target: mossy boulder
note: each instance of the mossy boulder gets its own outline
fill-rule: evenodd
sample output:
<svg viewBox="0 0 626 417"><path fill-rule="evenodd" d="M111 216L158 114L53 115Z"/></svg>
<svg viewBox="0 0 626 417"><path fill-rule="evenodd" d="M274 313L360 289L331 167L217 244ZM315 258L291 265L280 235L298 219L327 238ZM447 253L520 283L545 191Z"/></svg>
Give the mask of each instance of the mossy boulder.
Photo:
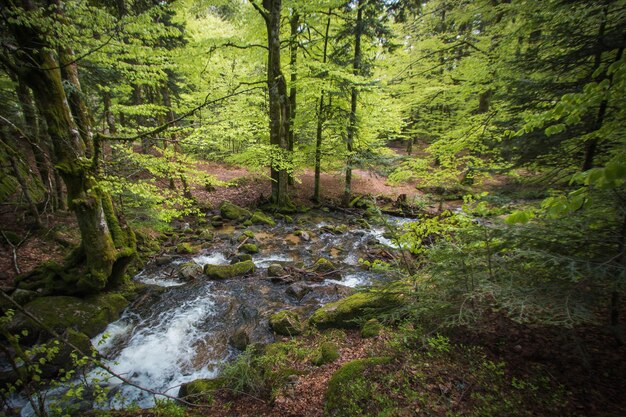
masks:
<svg viewBox="0 0 626 417"><path fill-rule="evenodd" d="M252 214L246 209L236 205L228 201L224 201L220 206L220 211L221 217L231 220L243 220L249 218Z"/></svg>
<svg viewBox="0 0 626 417"><path fill-rule="evenodd" d="M361 338L372 338L378 336L383 327L381 323L377 319L373 318L364 323L361 329Z"/></svg>
<svg viewBox="0 0 626 417"><path fill-rule="evenodd" d="M271 315L269 322L270 326L278 335L291 336L298 335L302 333L304 329L304 325L297 313L288 310L284 310Z"/></svg>
<svg viewBox="0 0 626 417"><path fill-rule="evenodd" d="M254 271L255 267L254 263L250 260L246 260L248 261L238 262L234 264L226 265L212 265L210 264L204 265L204 274L213 279L226 279L238 277L245 275Z"/></svg>
<svg viewBox="0 0 626 417"><path fill-rule="evenodd" d="M320 346L316 353L316 356L313 358L312 363L317 366L321 366L333 362L340 357L338 347L334 343L330 342L323 342Z"/></svg>
<svg viewBox="0 0 626 417"><path fill-rule="evenodd" d="M214 399L214 393L225 386L225 381L219 377L215 379L198 379L181 385L178 394L178 398L184 399L185 401L197 404L211 404Z"/></svg>
<svg viewBox="0 0 626 417"><path fill-rule="evenodd" d="M255 244L250 243L246 243L242 245L239 250L242 252L251 254L260 252L259 251L258 246Z"/></svg>
<svg viewBox="0 0 626 417"><path fill-rule="evenodd" d="M69 329L84 333L89 337L93 337L102 332L109 323L119 318L120 314L128 304L128 300L118 293L106 293L86 298L80 298L69 296L51 296L38 298L26 304L24 308L43 323L47 327L58 333L62 333ZM28 331L27 341L33 342L38 340L46 340L52 336L47 330L43 329L24 314L17 312L9 326L9 331L16 333L24 329Z"/></svg>
<svg viewBox="0 0 626 417"><path fill-rule="evenodd" d="M402 297L396 294L378 291L370 291L357 293L332 303L327 304L316 311L309 319L309 323L315 327L320 329L331 328L358 328L357 319L372 318L381 312L396 306L402 301Z"/></svg>
<svg viewBox="0 0 626 417"><path fill-rule="evenodd" d="M372 358L359 359L348 362L340 367L332 376L329 380L325 397L325 415L338 415L342 416L355 415L359 415L361 410L355 409L359 402L367 399L372 394L367 390L361 389L356 391L353 386L358 383L360 387L364 381L365 375L368 370L377 366L389 363L391 359L387 357L376 357Z"/></svg>
<svg viewBox="0 0 626 417"><path fill-rule="evenodd" d="M198 252L199 248L194 246L187 242L182 242L184 243L179 243L176 247L176 252L179 254L194 254Z"/></svg>
<svg viewBox="0 0 626 417"><path fill-rule="evenodd" d="M260 211L255 211L250 219L250 221L254 224L265 224L271 226L275 226L276 224L274 220L268 215Z"/></svg>

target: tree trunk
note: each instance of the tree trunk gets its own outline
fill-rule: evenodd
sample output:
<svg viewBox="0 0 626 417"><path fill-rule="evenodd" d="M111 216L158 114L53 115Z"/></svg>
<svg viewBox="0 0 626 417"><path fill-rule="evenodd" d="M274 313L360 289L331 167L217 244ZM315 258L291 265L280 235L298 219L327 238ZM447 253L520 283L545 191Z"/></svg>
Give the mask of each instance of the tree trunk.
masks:
<svg viewBox="0 0 626 417"><path fill-rule="evenodd" d="M265 20L268 39L268 80L270 131L270 144L277 146L282 151L279 160L273 163L271 168L272 188L272 194L271 199L272 203L281 208L290 207L291 203L288 196L288 173L284 165L286 159L291 157L288 151L288 140L290 128L290 111L285 78L281 70L280 53L280 30L281 0L263 0L263 9L253 2L252 3Z"/></svg>
<svg viewBox="0 0 626 417"><path fill-rule="evenodd" d="M23 78L34 93L38 106L46 122L49 135L53 145L53 154L55 166L66 185L69 205L76 215L82 240L79 259L83 258L78 270L73 273L54 272L45 283L49 289L67 293L88 293L100 290L122 277L128 264L135 252L135 240L133 232L118 218L109 195L99 187L92 161L87 157L88 149L92 149L93 143L84 143L88 136L82 137L72 116L69 103L63 87L59 60L54 55L54 48L48 44L47 37L35 26L24 26L13 22L10 26L21 49L32 51L20 66ZM42 12L33 3L23 2L26 15ZM51 2L49 10L56 6Z"/></svg>
<svg viewBox="0 0 626 417"><path fill-rule="evenodd" d="M318 108L316 136L315 161L315 172L314 193L312 198L314 202L319 203L320 201L320 188L321 166L321 149L323 137L323 125L325 121L324 102L325 90L322 88L320 95ZM326 64L327 60L327 55L329 36L329 31L331 20L331 13L332 11L329 7L328 14L328 18L325 30L323 53L323 64Z"/></svg>
<svg viewBox="0 0 626 417"><path fill-rule="evenodd" d="M289 46L290 52L290 88L289 93L290 115L288 144L288 151L293 153L295 140L295 118L297 102L297 90L296 86L297 78L297 55L298 47L297 38L300 15L294 10L292 15L289 21L290 25L290 42ZM293 185L294 183L292 172L288 178L289 185Z"/></svg>
<svg viewBox="0 0 626 417"><path fill-rule="evenodd" d="M352 167L354 159L354 139L357 128L357 118L356 114L357 110L358 90L354 85L351 90L351 108L349 118L349 122L346 141L347 153L345 181L345 185L342 203L346 208L349 205L351 198ZM361 38L363 30L362 14L364 3L368 0L357 0L357 16L355 34L355 47L353 65L353 74L356 75L360 74L361 60Z"/></svg>

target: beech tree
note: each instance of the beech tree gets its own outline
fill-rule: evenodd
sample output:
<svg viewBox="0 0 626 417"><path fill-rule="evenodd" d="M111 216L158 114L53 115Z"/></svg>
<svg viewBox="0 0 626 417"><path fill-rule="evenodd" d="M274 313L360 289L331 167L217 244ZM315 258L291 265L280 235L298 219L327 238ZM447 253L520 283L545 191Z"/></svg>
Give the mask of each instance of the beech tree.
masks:
<svg viewBox="0 0 626 417"><path fill-rule="evenodd" d="M60 48L50 37L54 35L46 29L47 25L63 25L63 11L60 4L52 0L45 2L26 1L19 3L13 2L6 10L11 16L5 27L13 46L11 56L2 55L4 65L28 85L47 125L47 131L53 146L53 162L66 187L68 206L76 215L82 242L68 263L61 268L47 268L42 274L48 289L63 293L90 293L118 283L121 279L136 250L135 236L133 232L118 215L110 195L99 186L98 158L101 144L94 140L90 118L77 112L87 109L79 93L69 99L63 87L64 80L74 85L78 92L77 70L74 64L76 58L69 48Z"/></svg>

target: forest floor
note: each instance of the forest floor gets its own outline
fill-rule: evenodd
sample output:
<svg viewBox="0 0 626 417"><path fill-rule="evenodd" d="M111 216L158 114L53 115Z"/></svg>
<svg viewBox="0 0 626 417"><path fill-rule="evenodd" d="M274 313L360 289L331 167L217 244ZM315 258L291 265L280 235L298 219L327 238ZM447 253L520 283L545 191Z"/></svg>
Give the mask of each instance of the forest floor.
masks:
<svg viewBox="0 0 626 417"><path fill-rule="evenodd" d="M385 374L401 379L410 374L414 377L403 386L394 385L393 381L379 381L380 396L402 400L400 396L415 396L415 401L407 403L390 415L404 416L415 415L469 415L478 406L484 406L486 415L505 415L491 412L498 409L499 402L508 402L524 411L515 415L543 416L560 415L580 415L619 416L626 408L626 347L617 347L606 327L590 326L571 329L518 325L495 312L470 329L458 328L448 335L453 346L451 352L429 352L416 344L392 364L386 366L373 380ZM354 359L383 354L393 340L403 335L390 330L373 339L363 339L356 331L347 331L337 339L340 357L332 363L318 367L294 362L292 366L302 374L270 402L247 396L234 397L227 393L220 393L210 408L191 408L185 411L185 416L324 416L324 399L330 377L343 364ZM0 287L11 287L16 273L16 260L20 272L27 272L41 263L50 260L60 261L72 244L78 243L77 227L73 216L65 213L44 216L46 230L34 233L27 227L24 213L5 206L0 208L0 225L7 238L2 238L0 248ZM216 162L203 162L197 167L229 184L210 191L195 186L192 191L200 206L217 208L224 199L242 206L256 206L270 195L270 182L266 176L238 167ZM385 177L368 170L354 170L352 191L356 194L367 194L395 199L404 193L409 199L423 195L413 183L390 187ZM314 175L310 168L297 175L298 180L292 191L292 200L299 205L310 206ZM321 174L321 188L324 201L337 202L343 193L343 176L339 172ZM129 417L165 417L171 415L161 409L115 412L111 415ZM471 373L468 361L479 358L485 365L494 364L495 368L479 377ZM313 347L318 341L314 334L297 339L306 347ZM508 380L529 381L522 387L503 384L505 376ZM502 186L504 180L497 178L485 186L495 188ZM468 354L465 346L478 346L481 351Z"/></svg>
<svg viewBox="0 0 626 417"><path fill-rule="evenodd" d="M37 233L32 231L27 223L25 211L7 205L0 208L0 230L6 234L10 243L0 235L0 288L10 288L19 269L20 274L28 272L43 262L52 261L61 261L67 252L67 248L79 242L75 217L70 213L43 213L43 219L46 229ZM198 169L211 175L228 184L209 191L199 185L192 186L192 193L200 207L210 207L217 208L221 202L227 200L241 206L255 206L271 194L271 186L268 176L239 167L219 162L202 162L197 165ZM413 184L404 184L397 186L388 185L385 177L368 170L354 169L352 190L355 195L366 194L396 198L401 194L406 194L410 198L420 194ZM301 206L313 206L311 199L314 181L314 171L308 168L297 174L297 181L290 191L293 202ZM343 177L338 173L321 173L321 192L323 201L335 204L340 201L344 188ZM168 185L164 182L160 185L164 188Z"/></svg>

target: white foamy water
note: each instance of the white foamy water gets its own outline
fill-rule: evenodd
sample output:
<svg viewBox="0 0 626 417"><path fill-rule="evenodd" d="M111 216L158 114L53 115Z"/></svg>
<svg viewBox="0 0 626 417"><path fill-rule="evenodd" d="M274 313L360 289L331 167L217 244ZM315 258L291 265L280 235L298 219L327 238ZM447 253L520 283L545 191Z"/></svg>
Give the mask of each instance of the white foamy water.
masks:
<svg viewBox="0 0 626 417"><path fill-rule="evenodd" d="M328 279L323 282L328 283L337 284L353 288L359 286L367 285L371 283L370 278L366 273L356 273L348 274L341 280L336 280Z"/></svg>
<svg viewBox="0 0 626 417"><path fill-rule="evenodd" d="M290 262L294 260L287 255L277 254L270 254L272 255L255 258L252 259L257 267L266 268L272 264L276 262Z"/></svg>
<svg viewBox="0 0 626 417"><path fill-rule="evenodd" d="M226 358L217 358L210 354L211 347L197 345L199 341L205 341L211 338L211 332L201 328L214 313L215 304L207 288L196 299L190 300L173 309L161 312L157 317L139 323L135 326L124 323L124 319L110 324L104 333L111 334L110 338L98 347L102 354L111 350L115 344L115 338L128 338L127 342L118 353L109 358L107 365L115 372L143 387L176 396L180 384L197 379L215 377L217 373L216 365ZM142 408L154 406L154 396L145 392L125 385L117 387L127 404L135 401ZM109 383L113 386L120 385L118 378L113 378ZM112 402L111 407L118 408L125 404ZM94 345L98 346L101 336L97 336L93 341Z"/></svg>
<svg viewBox="0 0 626 417"><path fill-rule="evenodd" d="M199 265L204 266L205 264L220 265L228 264L229 260L225 257L224 253L216 252L215 253L198 255L193 257L192 261Z"/></svg>
<svg viewBox="0 0 626 417"><path fill-rule="evenodd" d="M183 285L184 283L177 280L171 277L164 272L153 273L149 275L143 270L135 276L134 279L145 284L161 286L162 287L171 287Z"/></svg>

